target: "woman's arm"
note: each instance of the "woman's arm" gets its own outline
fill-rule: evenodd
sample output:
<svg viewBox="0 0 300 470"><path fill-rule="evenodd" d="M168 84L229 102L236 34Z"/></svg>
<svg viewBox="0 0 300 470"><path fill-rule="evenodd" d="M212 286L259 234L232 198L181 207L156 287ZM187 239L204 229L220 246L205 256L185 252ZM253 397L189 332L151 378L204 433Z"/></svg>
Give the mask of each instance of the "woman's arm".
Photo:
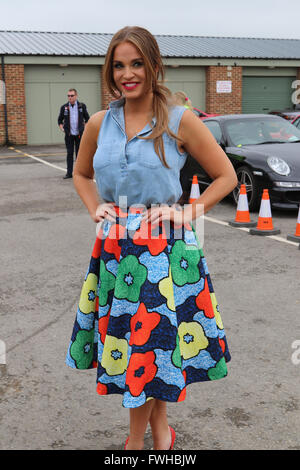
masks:
<svg viewBox="0 0 300 470"><path fill-rule="evenodd" d="M196 201L193 202L188 210L191 214L193 220L208 211L234 189L238 183L235 171L229 159L206 126L193 112L188 110L183 113L178 134L182 141L182 145L187 152L201 165L213 181L205 190Z"/></svg>
<svg viewBox="0 0 300 470"><path fill-rule="evenodd" d="M99 218L96 215L96 210L100 203L96 185L93 180L94 173L93 166L93 158L97 148L97 140L102 121L105 115L106 111L101 111L91 116L91 117L86 124L81 140L79 150L75 164L73 174L73 181L77 192L87 208L89 213L94 221L97 222Z"/></svg>
<svg viewBox="0 0 300 470"><path fill-rule="evenodd" d="M164 220L171 220L176 224L181 224L196 219L208 211L234 189L237 184L237 179L235 171L230 161L225 153L217 143L214 137L201 120L191 110L186 110L182 117L178 133L178 136L182 139L181 146L196 159L212 179L213 181L205 190L196 201L184 208L184 211L168 207L159 207L149 210L144 217L145 223L151 223L154 225Z"/></svg>

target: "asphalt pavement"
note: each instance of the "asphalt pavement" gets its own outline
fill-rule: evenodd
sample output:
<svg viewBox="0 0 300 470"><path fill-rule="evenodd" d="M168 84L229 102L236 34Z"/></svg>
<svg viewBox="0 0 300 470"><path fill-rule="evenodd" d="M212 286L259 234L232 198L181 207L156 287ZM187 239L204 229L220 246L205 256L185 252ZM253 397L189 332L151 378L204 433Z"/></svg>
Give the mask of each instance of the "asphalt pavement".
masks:
<svg viewBox="0 0 300 470"><path fill-rule="evenodd" d="M89 262L97 229L76 192L71 179L62 180L66 170L65 147L55 146L0 148L0 231L1 251L0 278L0 347L5 345L7 364L0 364L0 449L59 449L114 450L122 448L127 436L129 420L128 410L122 407L120 395L100 396L96 393L96 370L81 371L69 369L64 362L71 334L81 287ZM286 236L296 231L297 211L272 211L274 225L282 230L279 238L259 237L221 223L234 220L236 207L228 200L224 200L212 209L204 223L204 250L219 304L232 358L228 365L229 375L221 380L188 385L185 402L168 405L169 421L177 434L175 450L236 449L300 449L300 292L299 285L300 251L297 245L285 242ZM151 436L148 429L144 448L151 449ZM257 220L257 213L250 216Z"/></svg>

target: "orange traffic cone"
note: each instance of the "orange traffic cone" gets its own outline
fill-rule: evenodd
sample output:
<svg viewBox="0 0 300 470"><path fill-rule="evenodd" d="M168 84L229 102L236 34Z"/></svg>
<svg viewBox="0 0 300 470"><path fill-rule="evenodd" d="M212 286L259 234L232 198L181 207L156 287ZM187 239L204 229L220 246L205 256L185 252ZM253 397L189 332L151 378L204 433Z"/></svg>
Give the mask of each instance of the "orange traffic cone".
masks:
<svg viewBox="0 0 300 470"><path fill-rule="evenodd" d="M281 233L279 229L274 229L272 220L271 207L268 190L264 188L260 207L259 216L256 228L251 228L249 232L253 235L273 235Z"/></svg>
<svg viewBox="0 0 300 470"><path fill-rule="evenodd" d="M293 241L300 242L300 204L299 206L298 217L296 227L296 231L294 235L287 235L287 239ZM300 250L300 246L299 244L299 248Z"/></svg>
<svg viewBox="0 0 300 470"><path fill-rule="evenodd" d="M197 175L193 175L191 190L190 194L189 203L190 204L200 197L200 193L198 181Z"/></svg>
<svg viewBox="0 0 300 470"><path fill-rule="evenodd" d="M236 227L252 227L256 225L256 222L252 222L250 219L250 216L247 196L246 192L246 188L245 184L241 184L240 189L238 202L236 214L235 221L230 221L229 224Z"/></svg>

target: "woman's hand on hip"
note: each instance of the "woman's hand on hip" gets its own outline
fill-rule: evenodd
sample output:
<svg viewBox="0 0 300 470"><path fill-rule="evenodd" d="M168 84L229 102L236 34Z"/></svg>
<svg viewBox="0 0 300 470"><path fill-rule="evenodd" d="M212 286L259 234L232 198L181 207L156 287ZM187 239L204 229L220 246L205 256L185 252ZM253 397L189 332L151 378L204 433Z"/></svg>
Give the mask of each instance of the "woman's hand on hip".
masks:
<svg viewBox="0 0 300 470"><path fill-rule="evenodd" d="M116 221L116 217L117 215L114 208L114 203L112 202L107 202L109 203L104 203L100 204L97 208L94 216L92 216L93 220L97 223L101 222L105 219L113 223Z"/></svg>
<svg viewBox="0 0 300 470"><path fill-rule="evenodd" d="M164 206L162 205L157 207L153 207L149 209L144 217L144 221L152 225L156 225L165 220L169 220L173 222L175 226L180 226L191 221L192 219L192 213L183 209L183 207L177 204L170 206Z"/></svg>

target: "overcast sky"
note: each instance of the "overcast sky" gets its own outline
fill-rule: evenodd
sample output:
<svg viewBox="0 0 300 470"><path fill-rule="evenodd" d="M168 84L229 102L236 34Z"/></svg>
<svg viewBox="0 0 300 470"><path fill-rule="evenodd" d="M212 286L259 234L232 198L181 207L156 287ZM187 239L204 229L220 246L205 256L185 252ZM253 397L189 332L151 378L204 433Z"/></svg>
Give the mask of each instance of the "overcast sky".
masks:
<svg viewBox="0 0 300 470"><path fill-rule="evenodd" d="M300 0L222 0L47 0L0 0L0 30L51 31L113 33L125 25L137 25L145 27L155 34L194 35L205 36L289 38L300 39L300 29L299 25L300 11Z"/></svg>

